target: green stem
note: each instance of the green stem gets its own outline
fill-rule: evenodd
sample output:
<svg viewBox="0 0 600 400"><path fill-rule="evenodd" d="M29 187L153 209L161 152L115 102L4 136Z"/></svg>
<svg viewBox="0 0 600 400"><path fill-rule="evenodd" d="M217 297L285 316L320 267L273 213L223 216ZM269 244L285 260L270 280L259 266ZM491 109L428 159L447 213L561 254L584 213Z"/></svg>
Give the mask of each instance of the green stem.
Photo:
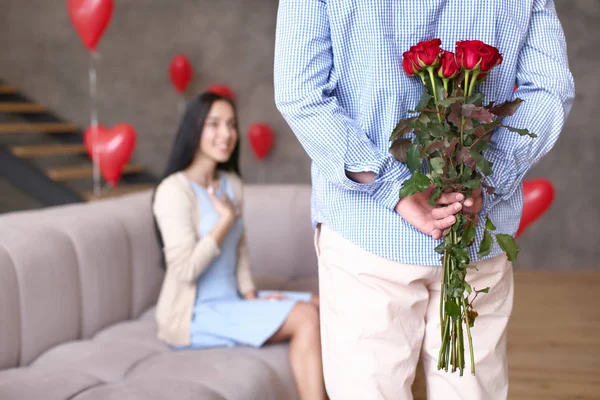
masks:
<svg viewBox="0 0 600 400"><path fill-rule="evenodd" d="M448 96L449 96L448 87L449 79L445 78L442 79L443 83L444 89Z"/></svg>
<svg viewBox="0 0 600 400"><path fill-rule="evenodd" d="M432 90L435 103L437 103L438 100L437 95L437 85L435 79L433 68L434 67L428 66L427 69L431 82ZM442 121L441 116L439 112L439 109L437 104L435 104L435 106L437 113L438 119L441 124Z"/></svg>
<svg viewBox="0 0 600 400"><path fill-rule="evenodd" d="M464 297L462 299L462 304L465 311L465 320L468 339L471 362L471 374L475 376L475 368L474 353L473 349L472 338L470 328L470 322L468 314L466 311L467 309L466 303Z"/></svg>
<svg viewBox="0 0 600 400"><path fill-rule="evenodd" d="M448 322L448 317L445 317L447 318L443 320L441 324L443 328L442 329L442 345L441 345L438 357L438 370L439 370L448 366L444 363L445 358L446 348L448 344L448 336L446 332L447 332Z"/></svg>
<svg viewBox="0 0 600 400"><path fill-rule="evenodd" d="M466 93L466 97L468 100L468 97L472 95L473 90L477 80L477 76L479 75L479 69L477 68L473 70L473 74L472 79L468 87L468 92Z"/></svg>
<svg viewBox="0 0 600 400"><path fill-rule="evenodd" d="M463 84L464 88L464 94L467 99L468 99L469 92L468 94L469 89L470 77L471 71L466 69L465 73L464 82ZM464 141L464 116L461 116L460 137L460 142L462 148ZM464 169L464 164L461 164L460 169L460 173L462 176Z"/></svg>

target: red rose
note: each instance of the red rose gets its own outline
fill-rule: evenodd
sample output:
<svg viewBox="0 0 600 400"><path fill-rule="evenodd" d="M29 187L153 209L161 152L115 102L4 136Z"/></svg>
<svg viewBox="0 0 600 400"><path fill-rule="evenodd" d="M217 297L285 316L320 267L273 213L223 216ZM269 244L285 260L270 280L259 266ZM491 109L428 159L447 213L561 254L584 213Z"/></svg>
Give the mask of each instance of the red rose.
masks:
<svg viewBox="0 0 600 400"><path fill-rule="evenodd" d="M421 69L430 66L436 67L435 66L439 65L439 62L441 50L441 39L431 39L433 40L425 41L421 42L414 46L410 47L410 52L413 53L417 61L416 65L418 65Z"/></svg>
<svg viewBox="0 0 600 400"><path fill-rule="evenodd" d="M460 68L457 63L455 57L454 53L447 51L443 51L441 58L441 64L438 70L437 69L437 74L440 78L445 79L451 79L457 76L460 70Z"/></svg>
<svg viewBox="0 0 600 400"><path fill-rule="evenodd" d="M480 72L487 72L502 62L502 57L497 48L488 45L478 40L474 40L472 41L459 41L456 45L456 60L458 65L468 70L472 70L479 66Z"/></svg>
<svg viewBox="0 0 600 400"><path fill-rule="evenodd" d="M415 57L414 53L410 52L412 51L408 51L403 53L403 66L404 70L409 76L413 76L415 74L419 72L421 72L421 68L418 66L418 62Z"/></svg>

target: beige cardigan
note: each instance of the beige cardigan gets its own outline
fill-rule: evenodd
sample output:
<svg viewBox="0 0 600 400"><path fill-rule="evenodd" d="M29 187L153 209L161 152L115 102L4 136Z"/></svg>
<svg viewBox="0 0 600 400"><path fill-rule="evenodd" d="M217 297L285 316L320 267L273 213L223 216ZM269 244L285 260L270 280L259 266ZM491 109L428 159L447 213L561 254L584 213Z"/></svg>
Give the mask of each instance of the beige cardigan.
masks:
<svg viewBox="0 0 600 400"><path fill-rule="evenodd" d="M162 181L157 188L153 205L153 212L162 235L167 268L156 308L156 319L158 326L158 337L170 345L185 346L190 344L190 327L196 295L198 279L220 253L219 246L211 236L200 237L198 230L201 217L197 201L188 179L182 171L171 175ZM238 291L245 293L255 289L250 270L248 252L244 233L238 246L237 269ZM238 207L242 211L242 182L235 173L225 173L226 178L232 186Z"/></svg>

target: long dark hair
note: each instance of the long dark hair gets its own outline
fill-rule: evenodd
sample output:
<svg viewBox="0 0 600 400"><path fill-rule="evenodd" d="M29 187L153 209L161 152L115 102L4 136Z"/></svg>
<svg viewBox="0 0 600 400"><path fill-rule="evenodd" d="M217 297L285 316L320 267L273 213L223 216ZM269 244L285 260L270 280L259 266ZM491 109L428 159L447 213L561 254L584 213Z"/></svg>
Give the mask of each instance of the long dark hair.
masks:
<svg viewBox="0 0 600 400"><path fill-rule="evenodd" d="M210 92L206 92L201 94L191 101L187 106L178 128L167 165L159 183L169 176L177 172L183 171L191 165L199 148L202 131L207 117L213 104L217 101L227 101L233 108L237 127L237 111L235 105L229 98ZM239 166L239 137L230 158L226 162L217 164L217 169L229 172L233 172L240 175ZM163 239L155 217L153 212L154 228L161 252L163 256L162 268L166 268L166 262L163 249L164 245ZM156 188L152 196L152 205L154 202Z"/></svg>

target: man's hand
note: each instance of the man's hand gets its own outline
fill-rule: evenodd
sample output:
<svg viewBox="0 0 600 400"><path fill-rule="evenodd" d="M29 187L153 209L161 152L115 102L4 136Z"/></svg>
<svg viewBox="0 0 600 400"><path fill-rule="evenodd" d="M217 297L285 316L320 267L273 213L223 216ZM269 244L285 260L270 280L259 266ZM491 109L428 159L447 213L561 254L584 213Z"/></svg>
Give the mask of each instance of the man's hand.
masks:
<svg viewBox="0 0 600 400"><path fill-rule="evenodd" d="M375 177L375 173L371 172L352 172L346 171L346 176L350 179L358 183L365 184L369 184L374 183Z"/></svg>
<svg viewBox="0 0 600 400"><path fill-rule="evenodd" d="M463 209L465 213L470 215L474 217L475 223L476 224L478 223L479 213L483 206L483 202L482 189L475 189L472 193L471 197L465 200Z"/></svg>
<svg viewBox="0 0 600 400"><path fill-rule="evenodd" d="M464 194L458 193L450 193L444 194L437 200L437 206L433 207L429 204L429 198L435 188L432 184L426 191L402 198L395 208L396 212L404 219L420 231L430 236L434 239L440 239L444 230L452 226L456 220L455 214L459 212L463 207ZM481 190L474 191L475 196L464 201L464 206L465 212L477 215L481 209L482 203Z"/></svg>

